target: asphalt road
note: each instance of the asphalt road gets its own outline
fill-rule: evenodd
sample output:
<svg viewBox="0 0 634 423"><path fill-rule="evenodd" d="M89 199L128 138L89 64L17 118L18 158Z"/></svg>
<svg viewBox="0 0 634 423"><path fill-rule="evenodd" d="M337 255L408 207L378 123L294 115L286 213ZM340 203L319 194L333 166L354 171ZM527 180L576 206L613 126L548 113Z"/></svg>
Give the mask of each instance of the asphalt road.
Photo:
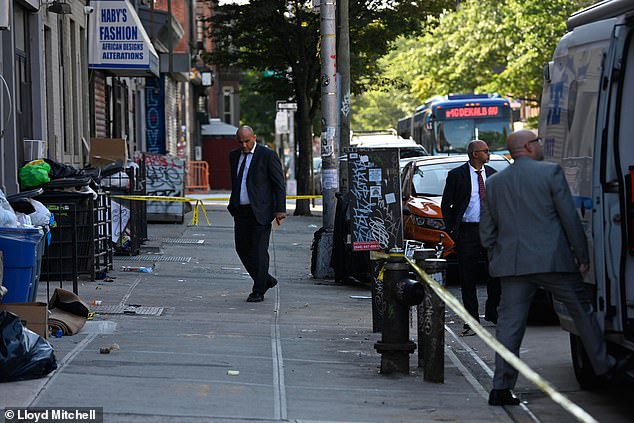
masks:
<svg viewBox="0 0 634 423"><path fill-rule="evenodd" d="M621 423L632 422L634 414L634 384L624 379L608 389L589 391L580 388L575 378L570 354L569 335L555 323L548 325L529 325L520 352L520 358L554 386L557 390L586 411L600 422ZM490 389L492 374L494 367L494 351L476 336L463 338L458 336L463 322L449 309L446 315L446 344L485 389ZM523 402L522 407L506 407L514 421L523 422L533 421L550 422L572 422L577 420L528 380L520 375L515 392ZM495 335L495 326L483 320L483 326ZM486 289L481 285L478 295L481 300L486 299ZM454 286L449 288L459 299L459 288Z"/></svg>
<svg viewBox="0 0 634 423"><path fill-rule="evenodd" d="M79 335L51 339L61 366L46 378L0 384L0 407L39 406L103 406L107 422L267 422L276 421L315 422L371 422L440 421L473 422L567 422L575 419L521 376L516 390L524 404L519 407L491 407L486 404L493 367L493 352L477 337L459 338L462 323L450 309L446 312L445 384L424 383L421 370L416 368L416 353L410 359L410 374L398 377L378 375L380 359L373 346L381 334L372 333L370 291L368 286L349 286L312 278L309 273L311 236L321 225L321 217L290 217L274 236L271 248L273 269L281 284L267 295L263 303L246 304L250 284L233 250L232 223L223 206L207 206L212 225L189 226L191 215L187 216L184 224L151 224L148 228L150 240L145 252L157 252L153 274L121 272L122 265L149 265L138 258L115 257L114 281L81 281L79 293L86 301L101 300L104 305L133 304L163 307L163 313L158 316L99 314ZM630 383L607 391L587 392L580 389L573 376L567 334L555 326L529 326L520 356L525 362L600 422L630 422L634 414L633 389ZM203 244L177 244L169 240L204 240ZM119 345L111 354L99 354L100 347ZM39 299L45 300L45 284L41 284ZM414 318L410 329L414 337L416 332ZM486 291L481 286L479 296L483 299ZM164 262L160 257L178 259ZM457 286L449 289L458 295Z"/></svg>

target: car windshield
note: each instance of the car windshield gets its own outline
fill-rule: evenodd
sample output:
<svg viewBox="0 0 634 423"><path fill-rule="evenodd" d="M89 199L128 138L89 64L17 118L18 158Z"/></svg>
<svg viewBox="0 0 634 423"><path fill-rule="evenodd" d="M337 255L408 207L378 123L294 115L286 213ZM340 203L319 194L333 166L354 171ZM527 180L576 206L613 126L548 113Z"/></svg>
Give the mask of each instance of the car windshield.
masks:
<svg viewBox="0 0 634 423"><path fill-rule="evenodd" d="M427 155L426 151L425 150L422 146L415 146L411 147L400 147L399 149L399 153L400 159L409 158Z"/></svg>
<svg viewBox="0 0 634 423"><path fill-rule="evenodd" d="M415 167L412 180L413 190L413 195L418 196L441 196L444 190L447 174L450 170L465 163L463 162L448 162L450 163L428 164L421 164ZM487 164L499 171L510 165L506 160L492 160Z"/></svg>

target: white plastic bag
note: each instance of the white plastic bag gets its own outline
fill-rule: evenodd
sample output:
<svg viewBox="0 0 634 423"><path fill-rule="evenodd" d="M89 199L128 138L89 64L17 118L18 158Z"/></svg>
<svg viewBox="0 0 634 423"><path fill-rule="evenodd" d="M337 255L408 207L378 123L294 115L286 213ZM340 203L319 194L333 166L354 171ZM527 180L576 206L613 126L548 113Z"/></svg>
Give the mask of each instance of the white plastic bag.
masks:
<svg viewBox="0 0 634 423"><path fill-rule="evenodd" d="M7 200L3 191L0 190L0 227L9 227L14 228L18 226L17 217L15 212Z"/></svg>
<svg viewBox="0 0 634 423"><path fill-rule="evenodd" d="M50 222L50 218L51 214L49 210L40 202L36 200L32 199L27 200L32 204L36 211L29 215L34 226L47 226Z"/></svg>

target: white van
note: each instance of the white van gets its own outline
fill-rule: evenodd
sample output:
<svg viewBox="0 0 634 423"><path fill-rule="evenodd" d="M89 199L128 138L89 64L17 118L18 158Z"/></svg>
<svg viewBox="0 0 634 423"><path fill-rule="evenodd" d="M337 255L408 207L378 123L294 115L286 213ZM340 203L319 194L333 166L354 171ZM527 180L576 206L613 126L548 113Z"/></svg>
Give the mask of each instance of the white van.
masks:
<svg viewBox="0 0 634 423"><path fill-rule="evenodd" d="M634 0L611 0L600 2L574 14L568 20L568 32L559 42L552 60L544 69L545 82L542 97L539 132L544 141L545 159L559 163L563 168L585 228L591 252L592 267L585 279L588 290L594 298L596 310L608 341L608 350L618 354L625 350L634 351L634 192L632 185L634 171ZM599 382L590 365L576 329L563 304L554 303L563 327L569 332L574 370L580 385L585 388L595 387Z"/></svg>
<svg viewBox="0 0 634 423"><path fill-rule="evenodd" d="M350 147L369 148L398 148L401 161L401 168L412 158L429 155L422 145L418 144L410 138L403 138L398 135L395 129L390 128L386 130L372 131L351 131Z"/></svg>

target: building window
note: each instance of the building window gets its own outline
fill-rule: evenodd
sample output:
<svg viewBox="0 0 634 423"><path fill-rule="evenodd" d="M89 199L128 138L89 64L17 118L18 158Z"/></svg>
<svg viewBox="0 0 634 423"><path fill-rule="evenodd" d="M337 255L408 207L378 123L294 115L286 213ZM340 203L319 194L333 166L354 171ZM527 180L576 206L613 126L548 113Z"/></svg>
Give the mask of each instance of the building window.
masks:
<svg viewBox="0 0 634 423"><path fill-rule="evenodd" d="M15 97L16 129L16 139L20 141L32 138L32 107L30 61L30 44L29 35L28 15L22 7L16 5L14 11L15 57L15 72L16 76ZM18 149L18 158L21 163L23 157L23 153L22 149Z"/></svg>
<svg viewBox="0 0 634 423"><path fill-rule="evenodd" d="M223 120L225 123L232 124L233 120L233 87L224 87L223 90Z"/></svg>
<svg viewBox="0 0 634 423"><path fill-rule="evenodd" d="M196 24L196 40L197 44L196 47L199 51L204 49L205 34L205 24L203 20L203 17L198 17Z"/></svg>

